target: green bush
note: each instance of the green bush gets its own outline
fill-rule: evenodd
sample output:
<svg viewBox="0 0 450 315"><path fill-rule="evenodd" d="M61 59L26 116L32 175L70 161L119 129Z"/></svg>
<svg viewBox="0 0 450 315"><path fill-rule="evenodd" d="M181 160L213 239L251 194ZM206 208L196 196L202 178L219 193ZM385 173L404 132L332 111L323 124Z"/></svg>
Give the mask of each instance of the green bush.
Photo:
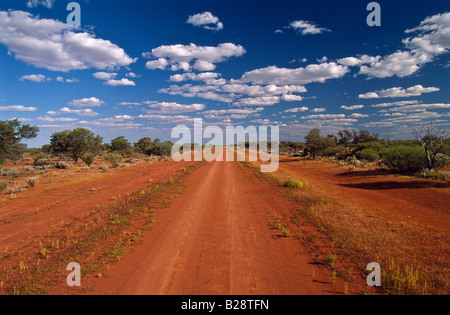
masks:
<svg viewBox="0 0 450 315"><path fill-rule="evenodd" d="M110 162L112 165L112 166L116 168L119 167L122 162L123 158L122 156L117 154L109 153L105 158L105 160Z"/></svg>
<svg viewBox="0 0 450 315"><path fill-rule="evenodd" d="M90 153L88 153L84 155L81 158L81 160L85 163L90 167L95 160L95 158L94 154Z"/></svg>
<svg viewBox="0 0 450 315"><path fill-rule="evenodd" d="M285 181L283 185L285 187L297 189L304 189L308 188L308 185L302 181L294 179L289 179Z"/></svg>
<svg viewBox="0 0 450 315"><path fill-rule="evenodd" d="M413 146L398 145L383 149L380 154L384 164L394 170L400 173L409 174L417 173L427 167L426 159L424 155L423 148L419 146Z"/></svg>
<svg viewBox="0 0 450 315"><path fill-rule="evenodd" d="M0 181L0 192L1 192L6 189L9 184L9 182L5 181Z"/></svg>
<svg viewBox="0 0 450 315"><path fill-rule="evenodd" d="M444 154L438 153L436 157L436 161L434 167L435 170L438 171L443 169L449 165L450 165L450 156Z"/></svg>
<svg viewBox="0 0 450 315"><path fill-rule="evenodd" d="M34 159L34 166L44 166L48 164L48 160L46 156L41 154L37 156Z"/></svg>
<svg viewBox="0 0 450 315"><path fill-rule="evenodd" d="M360 151L356 152L355 151L355 156L360 160L365 160L371 162L375 161L379 159L379 154L377 150L373 148L367 148Z"/></svg>

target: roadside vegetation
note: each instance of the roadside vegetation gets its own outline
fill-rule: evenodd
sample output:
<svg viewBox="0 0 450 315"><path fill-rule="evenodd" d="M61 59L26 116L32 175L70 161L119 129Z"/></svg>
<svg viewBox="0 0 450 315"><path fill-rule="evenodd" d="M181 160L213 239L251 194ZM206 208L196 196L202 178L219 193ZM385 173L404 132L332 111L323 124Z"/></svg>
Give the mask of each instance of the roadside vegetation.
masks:
<svg viewBox="0 0 450 315"><path fill-rule="evenodd" d="M0 121L0 177L2 181L0 185L0 193L8 193L11 199L17 198L17 193L23 192L28 188L34 188L45 177L50 183L56 171L61 170L69 170L76 166L76 171L86 171L94 167L106 173L109 167L117 171L122 167L131 166L141 160L148 162L167 159L171 154L172 142L162 142L158 139L153 140L149 137L145 137L132 144L123 136L112 139L110 143L104 143L103 137L95 134L88 129L80 128L53 133L50 138L50 143L45 145L41 148L28 148L22 141L37 138L39 131L39 127L23 124L17 120ZM23 185L16 182L22 177Z"/></svg>
<svg viewBox="0 0 450 315"><path fill-rule="evenodd" d="M418 175L443 179L448 179L448 174L440 172L450 164L450 139L446 139L447 133L431 126L426 126L420 129L416 129L411 132L416 140L400 140L380 139L379 134L363 130L343 130L334 135L322 136L320 129L312 129L305 138L305 143L293 142L280 142L280 152L285 155L292 156L301 156L312 159L320 159L338 164L342 166L348 166L350 170L360 166L374 167L387 169L395 173L407 175Z"/></svg>

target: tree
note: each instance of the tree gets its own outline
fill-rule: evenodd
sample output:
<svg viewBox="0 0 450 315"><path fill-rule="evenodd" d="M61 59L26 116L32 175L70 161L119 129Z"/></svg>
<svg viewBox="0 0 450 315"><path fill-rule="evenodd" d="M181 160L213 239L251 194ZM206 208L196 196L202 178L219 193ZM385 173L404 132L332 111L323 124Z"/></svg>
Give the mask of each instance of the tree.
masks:
<svg viewBox="0 0 450 315"><path fill-rule="evenodd" d="M111 141L111 145L109 147L110 151L113 152L120 153L121 155L125 155L130 153L132 150L130 142L122 136L116 138Z"/></svg>
<svg viewBox="0 0 450 315"><path fill-rule="evenodd" d="M4 163L6 159L10 159L15 160L19 159L23 152L26 147L20 142L24 139L32 139L37 137L39 130L39 128L35 126L33 127L29 125L23 125L16 119L8 121L0 121L0 165Z"/></svg>
<svg viewBox="0 0 450 315"><path fill-rule="evenodd" d="M353 142L355 144L357 144L366 143L379 141L379 134L377 133L372 133L366 130L360 130L358 135L355 131Z"/></svg>
<svg viewBox="0 0 450 315"><path fill-rule="evenodd" d="M308 149L308 151L312 154L313 158L315 158L324 150L329 147L333 147L337 145L333 137L323 137L322 138L320 129L315 128L314 130L313 128L305 138L306 142L305 144Z"/></svg>
<svg viewBox="0 0 450 315"><path fill-rule="evenodd" d="M417 129L413 129L413 134L416 139L420 142L425 151L425 156L427 163L427 167L430 171L434 169L439 157L438 154L443 152L444 148L444 140L447 134L445 130L436 129L431 126L426 126L419 130Z"/></svg>
<svg viewBox="0 0 450 315"><path fill-rule="evenodd" d="M138 142L134 143L135 150L140 153L145 154L147 154L148 149L153 145L153 143L152 139L148 137L143 137L145 138L141 138Z"/></svg>
<svg viewBox="0 0 450 315"><path fill-rule="evenodd" d="M91 153L97 155L101 151L102 147L103 138L97 135L86 129L82 128L78 128L72 131L67 130L65 131L54 133L51 137L51 141L50 145L52 153L61 154L67 156L73 159L76 164L81 157L87 153Z"/></svg>
<svg viewBox="0 0 450 315"><path fill-rule="evenodd" d="M338 134L339 140L338 138L338 143L346 147L348 147L355 137L356 135L356 131L342 130L343 131L339 131Z"/></svg>

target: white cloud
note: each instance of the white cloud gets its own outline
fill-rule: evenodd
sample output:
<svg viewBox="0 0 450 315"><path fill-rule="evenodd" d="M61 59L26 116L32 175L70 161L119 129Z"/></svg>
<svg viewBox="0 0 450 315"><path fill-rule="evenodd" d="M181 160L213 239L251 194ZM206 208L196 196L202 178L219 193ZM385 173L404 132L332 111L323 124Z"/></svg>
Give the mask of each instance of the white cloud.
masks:
<svg viewBox="0 0 450 315"><path fill-rule="evenodd" d="M338 60L338 63L343 65L346 66L356 66L361 64L362 62L361 60L355 57L347 57Z"/></svg>
<svg viewBox="0 0 450 315"><path fill-rule="evenodd" d="M147 101L143 103L149 106L148 107L155 110L147 111L148 114L158 113L163 114L176 114L192 112L204 110L206 106L203 104L196 104L186 105L180 104L173 102L153 102Z"/></svg>
<svg viewBox="0 0 450 315"><path fill-rule="evenodd" d="M342 107L341 105L341 109L348 110L352 111L353 110L361 109L365 107L364 105L357 105L347 106L343 105Z"/></svg>
<svg viewBox="0 0 450 315"><path fill-rule="evenodd" d="M325 28L319 27L315 25L311 22L300 20L296 21L294 21L290 23L289 27L297 31L301 32L302 35L312 35L321 34L324 32L329 32L330 30Z"/></svg>
<svg viewBox="0 0 450 315"><path fill-rule="evenodd" d="M434 61L437 56L450 52L450 12L447 12L429 17L422 21L419 26L404 32L408 34L416 33L416 37L408 37L402 41L405 46L408 50L403 51L399 51L383 57L379 56L375 57L364 56L360 58L360 63L365 65L361 66L360 73L368 75L369 77L384 78L395 76L403 77L411 75L418 71L427 63ZM356 66L359 63L355 60L353 60ZM348 60L343 62L350 62Z"/></svg>
<svg viewBox="0 0 450 315"><path fill-rule="evenodd" d="M197 27L201 27L208 30L218 31L223 30L224 26L222 22L220 22L219 18L215 16L210 12L206 11L206 12L201 13L190 16L188 20L187 19L187 23Z"/></svg>
<svg viewBox="0 0 450 315"><path fill-rule="evenodd" d="M304 98L298 95L283 95L282 97L282 101L283 100L287 102L300 101L304 100L302 99Z"/></svg>
<svg viewBox="0 0 450 315"><path fill-rule="evenodd" d="M317 115L310 115L301 117L301 119L335 119L344 118L347 116L344 114L321 114Z"/></svg>
<svg viewBox="0 0 450 315"><path fill-rule="evenodd" d="M117 104L120 106L141 106L144 104L140 102L121 102Z"/></svg>
<svg viewBox="0 0 450 315"><path fill-rule="evenodd" d="M123 49L107 40L97 38L92 34L80 31L80 29L59 21L51 19L42 19L38 17L33 17L31 13L20 11L0 11L0 43L4 44L16 59L39 68L44 68L53 71L67 72L73 70L79 70L91 68L103 69L127 66L137 61L128 56Z"/></svg>
<svg viewBox="0 0 450 315"><path fill-rule="evenodd" d="M306 84L316 82L324 83L327 79L334 79L343 77L349 71L348 67L337 64L333 62L332 63L314 64L309 65L305 68L290 69L286 68L279 68L274 66L253 70L245 73L240 80L243 82L249 82L257 84L270 84L274 85L297 84Z"/></svg>
<svg viewBox="0 0 450 315"><path fill-rule="evenodd" d="M69 105L77 107L97 107L101 106L106 103L97 98L93 97L90 98L76 99L68 103Z"/></svg>
<svg viewBox="0 0 450 315"><path fill-rule="evenodd" d="M210 46L198 46L192 43L189 45L181 45L181 44L165 46L161 46L153 49L151 53L143 53L143 56L148 58L152 57L157 59L147 62L146 67L151 70L156 69L161 69L163 70L170 66L169 70L176 71L183 70L188 71L193 67L199 71L211 71L215 69L215 64L223 62L232 57L238 57L243 55L246 51L242 46L229 43L225 43L221 44L216 47ZM194 65L190 64L194 61Z"/></svg>
<svg viewBox="0 0 450 315"><path fill-rule="evenodd" d="M114 78L118 75L117 73L101 72L97 72L93 74L94 77L100 80L110 80Z"/></svg>
<svg viewBox="0 0 450 315"><path fill-rule="evenodd" d="M450 104L442 103L436 103L432 104L423 104L409 105L398 107L388 109L388 111L395 112L421 112L426 111L432 109L448 109L450 108Z"/></svg>
<svg viewBox="0 0 450 315"><path fill-rule="evenodd" d="M210 119L222 120L226 120L231 123L231 119L245 119L249 117L250 116L259 116L260 114L264 109L263 107L259 107L257 108L245 108L233 109L217 110L213 110L202 112L205 118Z"/></svg>
<svg viewBox="0 0 450 315"><path fill-rule="evenodd" d="M40 83L51 80L51 79L46 77L46 76L39 74L37 75L34 74L30 75L25 75L23 76L18 80L22 81L26 80L38 83Z"/></svg>
<svg viewBox="0 0 450 315"><path fill-rule="evenodd" d="M126 74L127 77L134 78L140 78L141 76L134 73L134 72L130 72Z"/></svg>
<svg viewBox="0 0 450 315"><path fill-rule="evenodd" d="M135 82L125 78L124 78L120 80L110 80L106 82L104 82L104 85L113 86L136 86Z"/></svg>
<svg viewBox="0 0 450 315"><path fill-rule="evenodd" d="M350 115L350 117L355 118L369 118L369 115L366 114L354 113Z"/></svg>
<svg viewBox="0 0 450 315"><path fill-rule="evenodd" d="M26 107L22 105L14 105L10 106L0 106L0 111L13 112L34 112L38 110L38 108L34 107Z"/></svg>
<svg viewBox="0 0 450 315"><path fill-rule="evenodd" d="M307 107L301 107L299 108L295 108L289 109L284 111L284 113L295 113L308 111L310 109Z"/></svg>
<svg viewBox="0 0 450 315"><path fill-rule="evenodd" d="M421 60L420 56L415 55L408 51L399 51L392 54L388 55L384 57L379 56L375 57L371 63L367 66L365 65L360 67L360 74L365 74L369 76L369 77L384 78L395 76L401 77L405 77L415 73L420 69L421 65L426 60Z"/></svg>
<svg viewBox="0 0 450 315"><path fill-rule="evenodd" d="M29 0L27 3L27 7L30 8L34 8L40 5L46 7L50 9L54 7L53 6L56 0Z"/></svg>
<svg viewBox="0 0 450 315"><path fill-rule="evenodd" d="M395 102L383 103L372 105L371 106L371 107L378 108L388 107L395 106L401 106L418 104L420 102L416 100L412 100L414 101L403 101Z"/></svg>
<svg viewBox="0 0 450 315"><path fill-rule="evenodd" d="M435 87L428 87L426 88L421 85L417 85L406 89L399 87L390 88L390 89L371 92L359 95L359 98L364 99L369 99L390 98L396 98L409 97L420 96L423 94L435 92L440 91L440 89Z"/></svg>
<svg viewBox="0 0 450 315"><path fill-rule="evenodd" d="M58 111L49 111L48 110L47 115L59 115L74 114L78 115L82 117L94 117L100 115L91 109L84 109L74 110L67 107L63 107L65 108L62 108Z"/></svg>
<svg viewBox="0 0 450 315"><path fill-rule="evenodd" d="M66 118L60 117L58 118L46 116L44 117L40 117L36 118L36 121L41 122L53 123L58 122L71 122L78 121L78 119L74 118Z"/></svg>
<svg viewBox="0 0 450 315"><path fill-rule="evenodd" d="M232 104L235 106L271 106L280 102L280 97L278 96L265 96L265 97L245 98L243 98Z"/></svg>
<svg viewBox="0 0 450 315"><path fill-rule="evenodd" d="M156 60L148 61L146 64L146 68L152 70L158 69L163 70L167 69L166 68L169 64L168 60L164 58L160 58Z"/></svg>

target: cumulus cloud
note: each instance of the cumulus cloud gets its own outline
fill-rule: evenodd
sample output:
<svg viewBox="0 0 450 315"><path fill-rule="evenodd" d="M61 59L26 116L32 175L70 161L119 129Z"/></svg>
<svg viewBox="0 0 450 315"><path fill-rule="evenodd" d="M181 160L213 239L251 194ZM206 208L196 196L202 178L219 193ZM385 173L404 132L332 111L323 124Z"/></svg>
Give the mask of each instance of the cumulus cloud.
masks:
<svg viewBox="0 0 450 315"><path fill-rule="evenodd" d="M154 109L146 112L149 114L157 113L164 114L178 114L183 113L194 112L204 110L206 106L203 104L196 104L186 105L180 104L173 102L157 102L145 101L144 104L148 105L149 108Z"/></svg>
<svg viewBox="0 0 450 315"><path fill-rule="evenodd" d="M388 109L388 111L393 112L423 112L432 109L448 109L450 108L450 104L442 103L435 103L433 104L423 104L409 105L398 107Z"/></svg>
<svg viewBox="0 0 450 315"><path fill-rule="evenodd" d="M347 116L344 114L320 114L318 115L310 115L301 117L301 119L313 119L317 120L326 119L339 119L344 118Z"/></svg>
<svg viewBox="0 0 450 315"><path fill-rule="evenodd" d="M242 98L238 101L233 103L234 106L271 106L280 102L280 97L278 96L267 96L263 97L247 98Z"/></svg>
<svg viewBox="0 0 450 315"><path fill-rule="evenodd" d="M116 87L117 86L136 86L135 82L125 78L124 78L120 80L109 80L105 82L104 81L104 85L112 86Z"/></svg>
<svg viewBox="0 0 450 315"><path fill-rule="evenodd" d="M310 109L307 107L301 107L299 108L295 108L289 109L284 111L284 113L295 113L308 111Z"/></svg>
<svg viewBox="0 0 450 315"><path fill-rule="evenodd" d="M151 70L158 69L164 70L168 68L173 71L180 71L178 70L190 71L193 66L195 70L202 71L211 71L215 69L215 64L223 62L232 57L238 57L243 55L246 51L242 46L229 43L225 43L221 44L216 47L210 46L198 46L192 43L189 45L183 45L179 44L175 45L166 45L158 47L152 50L151 53L144 53L143 56L156 59L147 62L146 67Z"/></svg>
<svg viewBox="0 0 450 315"><path fill-rule="evenodd" d="M94 77L100 80L110 80L114 78L118 75L117 73L101 72L97 72L93 74Z"/></svg>
<svg viewBox="0 0 450 315"><path fill-rule="evenodd" d="M51 79L46 77L46 76L39 74L37 75L33 74L31 75L25 75L23 76L18 80L22 81L26 80L34 82L39 83L45 82L51 80Z"/></svg>
<svg viewBox="0 0 450 315"><path fill-rule="evenodd" d="M190 16L188 20L187 19L187 23L197 27L201 27L208 30L218 31L223 30L224 26L222 22L220 22L219 18L215 16L210 12L206 11L206 12L201 13Z"/></svg>
<svg viewBox="0 0 450 315"><path fill-rule="evenodd" d="M328 29L316 26L314 23L306 21L300 20L296 21L294 21L290 23L289 28L291 28L299 32L303 35L314 35L321 34L325 32L330 32L330 30Z"/></svg>
<svg viewBox="0 0 450 315"><path fill-rule="evenodd" d="M42 19L27 12L11 11L0 11L0 43L4 44L16 59L39 68L43 68L54 71L68 72L72 70L79 70L91 68L103 69L127 66L136 61L127 55L123 49L107 40L96 38L93 34L82 31L78 28L53 19Z"/></svg>
<svg viewBox="0 0 450 315"><path fill-rule="evenodd" d="M338 62L350 66L357 66L361 65L360 73L367 75L371 78L385 78L394 76L405 77L413 74L420 70L424 65L433 61L437 57L450 51L450 12L439 14L429 17L422 21L418 27L404 31L408 34L416 34L416 36L405 38L402 42L407 50L401 50L383 57L381 56L372 57L365 55L359 58L351 57L342 59Z"/></svg>
<svg viewBox="0 0 450 315"><path fill-rule="evenodd" d="M76 99L68 103L69 105L77 107L97 107L101 106L106 103L97 98L93 97L90 98Z"/></svg>
<svg viewBox="0 0 450 315"><path fill-rule="evenodd" d="M264 109L262 106L257 108L245 108L233 109L217 110L213 110L202 112L205 118L209 119L213 119L226 121L231 122L231 119L245 119L251 116L259 116Z"/></svg>
<svg viewBox="0 0 450 315"><path fill-rule="evenodd" d="M364 105L357 105L347 106L343 105L342 107L341 105L341 109L352 111L352 110L356 110L361 109L365 107Z"/></svg>
<svg viewBox="0 0 450 315"><path fill-rule="evenodd" d="M14 105L10 106L0 106L0 111L13 112L34 112L38 110L38 108L34 107L26 107L22 105Z"/></svg>
<svg viewBox="0 0 450 315"><path fill-rule="evenodd" d="M57 115L74 114L78 115L82 117L94 117L100 115L91 109L76 109L74 110L67 107L64 107L57 111L49 111L48 110L47 115Z"/></svg>
<svg viewBox="0 0 450 315"><path fill-rule="evenodd" d="M50 9L54 7L53 6L56 0L29 0L27 3L27 7L30 8L34 8L38 6L42 6L46 7Z"/></svg>
<svg viewBox="0 0 450 315"><path fill-rule="evenodd" d="M400 87L396 87L384 90L377 91L373 92L369 92L364 94L360 94L358 98L365 99L369 99L390 98L398 98L407 97L420 96L423 94L435 92L440 91L440 89L435 87L430 87L426 88L421 85L417 85L406 89Z"/></svg>
<svg viewBox="0 0 450 315"><path fill-rule="evenodd" d="M243 82L250 82L256 84L273 84L277 85L294 84L306 84L316 82L324 83L326 80L340 78L350 71L348 67L336 64L338 63L330 62L332 63L313 64L309 65L305 68L300 67L295 69L285 68L279 68L274 66L253 70L245 73L240 80Z"/></svg>

